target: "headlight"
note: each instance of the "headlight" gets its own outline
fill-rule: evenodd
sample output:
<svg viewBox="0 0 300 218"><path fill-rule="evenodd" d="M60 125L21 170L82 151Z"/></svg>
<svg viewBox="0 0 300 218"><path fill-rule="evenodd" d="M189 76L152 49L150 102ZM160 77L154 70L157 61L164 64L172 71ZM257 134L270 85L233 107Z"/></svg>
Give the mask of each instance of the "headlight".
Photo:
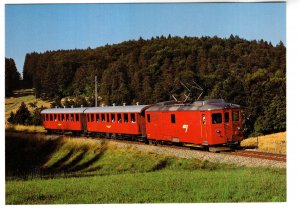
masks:
<svg viewBox="0 0 300 218"><path fill-rule="evenodd" d="M220 133L220 129L219 131L217 128L216 133Z"/></svg>

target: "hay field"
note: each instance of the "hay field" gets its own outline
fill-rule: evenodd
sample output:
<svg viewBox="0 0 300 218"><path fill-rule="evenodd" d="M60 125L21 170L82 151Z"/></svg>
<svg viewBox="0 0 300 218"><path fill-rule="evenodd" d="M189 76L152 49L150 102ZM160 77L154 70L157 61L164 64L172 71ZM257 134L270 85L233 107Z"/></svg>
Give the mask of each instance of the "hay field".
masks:
<svg viewBox="0 0 300 218"><path fill-rule="evenodd" d="M246 147L252 147L258 145L258 150L266 151L276 153L286 154L286 132L279 132L281 133L276 133L268 135L253 137L246 139L241 142L241 146Z"/></svg>

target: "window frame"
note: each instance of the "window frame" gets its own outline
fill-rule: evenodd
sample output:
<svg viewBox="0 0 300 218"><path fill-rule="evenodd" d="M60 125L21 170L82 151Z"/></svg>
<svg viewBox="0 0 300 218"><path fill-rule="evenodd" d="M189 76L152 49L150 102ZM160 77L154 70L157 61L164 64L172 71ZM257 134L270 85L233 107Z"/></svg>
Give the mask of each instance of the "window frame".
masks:
<svg viewBox="0 0 300 218"><path fill-rule="evenodd" d="M230 119L229 112L225 112L224 115L224 121L225 123L229 123L230 121ZM229 117L226 116L227 114L228 116ZM226 119L227 118L229 119Z"/></svg>
<svg viewBox="0 0 300 218"><path fill-rule="evenodd" d="M106 122L106 117L104 113L102 113L100 117L101 117L101 122L104 122L102 123Z"/></svg>
<svg viewBox="0 0 300 218"><path fill-rule="evenodd" d="M118 123L122 123L122 114L121 113L117 113L117 121Z"/></svg>
<svg viewBox="0 0 300 218"><path fill-rule="evenodd" d="M130 113L130 119L131 123L136 123L136 114L134 113Z"/></svg>
<svg viewBox="0 0 300 218"><path fill-rule="evenodd" d="M232 111L232 121L235 122L239 122L240 120L240 112L236 110ZM237 114L237 116L235 115L233 114ZM238 120L235 119L236 117L237 119Z"/></svg>
<svg viewBox="0 0 300 218"><path fill-rule="evenodd" d="M175 114L171 114L170 119L171 117L171 123L174 124L176 123L176 118Z"/></svg>
<svg viewBox="0 0 300 218"><path fill-rule="evenodd" d="M128 123L129 121L128 117L129 119L128 113L124 113L124 120L123 118L124 122L124 123Z"/></svg>
<svg viewBox="0 0 300 218"><path fill-rule="evenodd" d="M217 112L219 113L212 113L211 118L212 119L211 122L213 124L222 124L223 122L223 117L221 112ZM214 116L218 116L218 118L221 118L220 121L215 118L214 117ZM213 122L216 121L215 123Z"/></svg>
<svg viewBox="0 0 300 218"><path fill-rule="evenodd" d="M111 113L111 122L114 123L116 122L115 115L114 113Z"/></svg>
<svg viewBox="0 0 300 218"><path fill-rule="evenodd" d="M151 123L151 118L150 114L147 114L147 122L150 123Z"/></svg>

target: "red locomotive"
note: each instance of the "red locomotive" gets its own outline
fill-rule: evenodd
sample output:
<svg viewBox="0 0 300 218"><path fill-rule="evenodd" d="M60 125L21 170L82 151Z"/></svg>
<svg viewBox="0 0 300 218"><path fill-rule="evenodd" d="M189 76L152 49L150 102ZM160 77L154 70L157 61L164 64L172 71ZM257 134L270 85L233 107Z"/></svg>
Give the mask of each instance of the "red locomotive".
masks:
<svg viewBox="0 0 300 218"><path fill-rule="evenodd" d="M146 114L147 120L146 124L147 140L174 142L178 143L181 142L207 146L222 145L233 145L238 144L242 139L242 134L241 130L242 126L240 108L238 105L227 103L222 99L211 99L213 100L202 101L198 101L191 104L180 104L162 105L158 104L146 110Z"/></svg>
<svg viewBox="0 0 300 218"><path fill-rule="evenodd" d="M142 139L147 142L158 143L177 143L192 144L195 146L206 146L208 147L222 145L230 146L239 144L243 137L242 132L242 124L240 106L235 104L227 103L222 99L212 99L205 101L196 101L192 103L160 103L152 105L116 106L95 107L85 108L60 108L46 109L41 112L43 116L43 124L46 130L51 131L71 131L74 133L83 133L112 138L125 137L133 139Z"/></svg>

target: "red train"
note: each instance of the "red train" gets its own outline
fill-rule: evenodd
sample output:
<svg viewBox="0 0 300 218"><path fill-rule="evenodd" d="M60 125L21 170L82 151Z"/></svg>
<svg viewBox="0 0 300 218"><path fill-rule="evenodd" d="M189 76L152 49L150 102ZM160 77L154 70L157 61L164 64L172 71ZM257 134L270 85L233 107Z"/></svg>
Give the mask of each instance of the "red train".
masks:
<svg viewBox="0 0 300 218"><path fill-rule="evenodd" d="M101 137L114 138L125 138L138 139L153 143L175 143L192 144L195 146L229 146L238 145L243 138L240 106L235 104L227 103L222 99L212 99L205 101L198 101L191 103L180 104L167 102L150 105L117 106L70 108L58 108L46 109L41 112L43 117L43 124L46 130L50 131L70 131L81 134L84 133Z"/></svg>

